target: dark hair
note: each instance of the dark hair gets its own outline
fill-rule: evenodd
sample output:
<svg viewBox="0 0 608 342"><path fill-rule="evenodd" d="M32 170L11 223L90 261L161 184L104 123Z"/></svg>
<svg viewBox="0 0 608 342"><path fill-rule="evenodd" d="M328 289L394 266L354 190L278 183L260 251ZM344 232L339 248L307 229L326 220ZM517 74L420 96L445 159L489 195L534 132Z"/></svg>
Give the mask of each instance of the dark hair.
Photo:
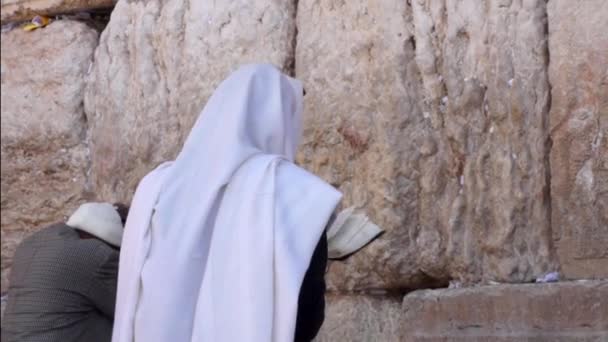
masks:
<svg viewBox="0 0 608 342"><path fill-rule="evenodd" d="M123 227L125 223L129 212L130 207L122 203L115 203L113 204L119 214L120 217L123 225Z"/></svg>

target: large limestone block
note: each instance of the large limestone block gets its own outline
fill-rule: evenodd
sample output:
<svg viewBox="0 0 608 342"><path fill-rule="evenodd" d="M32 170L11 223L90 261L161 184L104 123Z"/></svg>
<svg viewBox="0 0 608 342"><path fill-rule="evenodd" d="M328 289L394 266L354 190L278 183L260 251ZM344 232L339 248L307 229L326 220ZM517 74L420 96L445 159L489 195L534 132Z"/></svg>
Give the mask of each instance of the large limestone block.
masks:
<svg viewBox="0 0 608 342"><path fill-rule="evenodd" d="M495 280L506 282L528 281L557 267L552 254L547 169L549 148L547 123L549 96L545 1L414 0L410 2L387 0L372 3L357 1L299 1L296 61L296 76L304 81L306 90L304 143L299 158L304 165L339 187L345 194L344 205L362 207L387 232L363 250L344 261L333 262L330 267L329 289L352 290L378 288L416 288L455 279L464 282Z"/></svg>
<svg viewBox="0 0 608 342"><path fill-rule="evenodd" d="M547 122L550 93L547 74L548 63L546 1L464 0L454 1L412 0L417 45L416 56L423 82L424 94L423 105L429 130L426 140L433 149L427 149L422 144L420 160L419 229L415 234L420 257L420 267L433 277L445 274L464 282L495 280L506 282L524 282L557 267L551 249L550 203L547 165L549 146Z"/></svg>
<svg viewBox="0 0 608 342"><path fill-rule="evenodd" d="M605 341L608 337L608 286L608 281L585 281L544 284L498 285L456 289L426 290L412 292L402 299L398 296L328 295L325 321L316 341L402 341L406 342L431 341L479 341L547 341Z"/></svg>
<svg viewBox="0 0 608 342"><path fill-rule="evenodd" d="M401 297L357 296L350 296L330 295L326 299L325 321L315 341L320 342L326 341L331 342L339 341L360 342L378 341L387 342L400 342L399 333L402 322Z"/></svg>
<svg viewBox="0 0 608 342"><path fill-rule="evenodd" d="M551 153L551 174L552 222L558 254L563 272L568 278L608 278L608 31L600 28L605 26L608 15L608 2L601 0L557 0L548 2L549 22L549 43L551 54L549 73L552 90L552 103L550 115L550 123L553 146Z"/></svg>
<svg viewBox="0 0 608 342"><path fill-rule="evenodd" d="M363 208L373 221L386 230L385 234L361 251L344 261L331 263L327 286L332 289L357 289L361 288L415 286L425 282L425 278L417 266L415 250L411 240L411 233L418 224L418 211L419 175L416 165L419 157L418 146L424 120L418 106L418 73L415 63L411 29L411 10L404 1L387 0L371 3L359 1L317 1L301 0L298 6L298 38L296 56L296 76L303 81L307 93L304 100L304 135L299 159L306 167L341 189L344 194L343 205Z"/></svg>
<svg viewBox="0 0 608 342"><path fill-rule="evenodd" d="M507 341L511 342L522 341L556 342L585 341L608 341L608 281L588 281L547 284L503 285L444 290L431 290L417 291L404 297L401 329L402 333L402 341L412 342L431 341Z"/></svg>
<svg viewBox="0 0 608 342"><path fill-rule="evenodd" d="M83 110L85 76L90 66L98 38L96 31L81 23L66 21L53 22L47 28L29 32L14 30L2 34L1 41L1 195L2 265L2 291L6 290L8 269L15 248L22 238L37 228L63 219L86 195L86 172L88 164L88 153L84 141L86 134L86 121Z"/></svg>
<svg viewBox="0 0 608 342"><path fill-rule="evenodd" d="M210 94L225 77L244 63L269 62L289 72L293 67L293 48L295 32L295 5L287 1L239 1L223 2L190 0L185 2L176 0L164 1L155 0L143 2L119 1L113 12L110 22L101 36L85 98L85 108L91 129L92 181L95 191L106 197L128 202L140 178L163 161L173 159Z"/></svg>
<svg viewBox="0 0 608 342"><path fill-rule="evenodd" d="M2 23L15 21L28 20L37 15L52 15L68 13L95 9L108 8L112 7L117 0L1 0L1 19Z"/></svg>

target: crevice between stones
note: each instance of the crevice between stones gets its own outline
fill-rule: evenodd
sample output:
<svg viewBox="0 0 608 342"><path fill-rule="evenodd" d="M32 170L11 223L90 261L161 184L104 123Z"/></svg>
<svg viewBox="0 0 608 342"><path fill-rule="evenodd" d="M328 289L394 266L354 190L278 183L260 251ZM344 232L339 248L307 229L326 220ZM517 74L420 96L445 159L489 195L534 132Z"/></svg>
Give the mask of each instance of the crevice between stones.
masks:
<svg viewBox="0 0 608 342"><path fill-rule="evenodd" d="M394 298L402 298L412 292L420 290L429 290L444 289L448 288L449 282L431 280L432 281L420 287L413 287L391 288L386 289L384 288L372 288L357 290L328 290L327 295L348 296L367 296L371 297Z"/></svg>
<svg viewBox="0 0 608 342"><path fill-rule="evenodd" d="M550 117L552 106L552 96L553 88L549 74L549 68L551 61L551 56L549 42L549 23L548 6L549 0L547 0L544 7L545 15L544 29L544 34L546 38L546 66L548 93L546 106L547 110L543 119L543 130L546 135L544 144L545 152L544 158L545 176L546 187L543 193L543 199L546 204L547 212L548 232L549 244L551 253L553 253L555 246L553 246L553 235L552 208L552 199L551 190L552 184L551 161L551 154L553 142L551 136Z"/></svg>
<svg viewBox="0 0 608 342"><path fill-rule="evenodd" d="M298 25L297 20L298 12L299 0L294 0L293 23L294 27L294 31L292 40L291 45L291 55L289 60L286 66L286 72L291 76L295 78L296 76L296 55L297 49L298 29Z"/></svg>
<svg viewBox="0 0 608 342"><path fill-rule="evenodd" d="M104 44L101 37L101 34L109 22L109 11L107 14L107 20L101 29L93 27L95 29L99 32L97 44L93 51L88 69L85 75L83 91L82 108L82 119L83 131L81 139L81 143L84 145L86 153L86 160L84 180L85 180L84 186L84 190L82 195L84 200L90 200L95 199L94 187L94 181L92 175L93 171L92 150L91 152L92 140L92 123L90 122L85 103L91 75L94 71L95 65L96 53L100 45ZM95 112L90 114L95 118ZM92 25L87 23L88 27Z"/></svg>
<svg viewBox="0 0 608 342"><path fill-rule="evenodd" d="M432 277L421 270L422 275L419 279L411 284L411 286L394 287L388 288L375 288L373 287L347 290L343 289L327 289L327 295L352 296L362 296L385 297L403 297L412 292L419 290L429 290L450 288L449 287L452 280L447 278L443 278L441 279Z"/></svg>
<svg viewBox="0 0 608 342"><path fill-rule="evenodd" d="M88 116L86 111L85 100L88 83L89 73L87 73L85 77L85 83L83 91L82 116L83 134L81 140L86 152L85 175L84 191L83 196L84 198L88 198L93 196L93 190L92 169L93 165L92 161L91 144L91 127ZM89 72L92 72L93 66L95 59L95 54L94 52L90 62ZM100 42L98 44L94 51L96 51L98 46Z"/></svg>

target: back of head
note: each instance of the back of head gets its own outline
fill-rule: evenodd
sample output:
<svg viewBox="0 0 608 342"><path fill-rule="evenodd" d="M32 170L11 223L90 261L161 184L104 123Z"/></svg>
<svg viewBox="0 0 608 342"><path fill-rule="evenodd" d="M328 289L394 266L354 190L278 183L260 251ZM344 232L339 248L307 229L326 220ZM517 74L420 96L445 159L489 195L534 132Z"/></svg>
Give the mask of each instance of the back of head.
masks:
<svg viewBox="0 0 608 342"><path fill-rule="evenodd" d="M302 87L300 82L282 73L274 66L267 64L254 64L241 67L222 82L207 103L191 131L181 151L171 167L167 182L162 185L161 192L156 208L156 214L163 226L175 225L179 226L194 212L205 212L208 204L213 201L217 191L228 182L230 178L244 162L254 155L265 154L281 156L290 161L294 160L301 133ZM183 203L189 203L188 208L184 208Z"/></svg>
<svg viewBox="0 0 608 342"><path fill-rule="evenodd" d="M254 64L241 67L220 84L209 100L192 129L176 161L180 163L182 159L207 158L217 160L221 158L230 158L230 155L251 152L280 155L293 160L301 135L302 87L300 82L287 76L270 64Z"/></svg>

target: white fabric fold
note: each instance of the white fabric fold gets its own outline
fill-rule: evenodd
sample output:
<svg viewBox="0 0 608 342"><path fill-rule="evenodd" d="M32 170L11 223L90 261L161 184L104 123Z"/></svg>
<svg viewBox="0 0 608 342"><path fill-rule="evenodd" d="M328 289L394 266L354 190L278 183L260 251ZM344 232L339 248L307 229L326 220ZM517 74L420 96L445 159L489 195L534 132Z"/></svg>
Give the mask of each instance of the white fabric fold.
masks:
<svg viewBox="0 0 608 342"><path fill-rule="evenodd" d="M314 249L331 214L340 200L340 193L322 180L293 164L301 130L302 88L301 83L284 75L271 65L250 65L239 69L220 85L208 102L175 161L161 166L144 178L137 189L126 225L122 245L113 342L196 341L293 341L300 287Z"/></svg>
<svg viewBox="0 0 608 342"><path fill-rule="evenodd" d="M88 233L114 246L119 247L122 241L123 229L123 224L120 216L117 210L112 204L108 203L89 202L81 205L69 218L66 223L67 225Z"/></svg>

